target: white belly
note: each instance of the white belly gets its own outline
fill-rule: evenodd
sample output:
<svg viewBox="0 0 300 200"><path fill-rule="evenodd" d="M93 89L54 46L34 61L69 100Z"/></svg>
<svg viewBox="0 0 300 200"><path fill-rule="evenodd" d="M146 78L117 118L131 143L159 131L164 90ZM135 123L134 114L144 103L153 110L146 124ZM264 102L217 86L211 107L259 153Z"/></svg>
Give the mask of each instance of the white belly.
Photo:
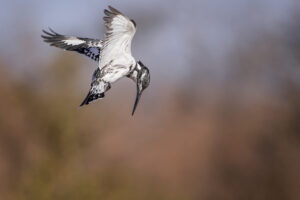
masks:
<svg viewBox="0 0 300 200"><path fill-rule="evenodd" d="M102 75L101 79L106 82L113 83L120 79L121 78L128 75L130 71L130 69L126 67L118 65L117 65L109 68L103 72L103 77Z"/></svg>
<svg viewBox="0 0 300 200"><path fill-rule="evenodd" d="M108 65L104 66L101 70L101 79L107 82L111 83L115 82L119 79L129 74L132 67L135 63L135 61L133 57L131 55L127 54L128 55L124 54L123 55L116 59L110 61Z"/></svg>

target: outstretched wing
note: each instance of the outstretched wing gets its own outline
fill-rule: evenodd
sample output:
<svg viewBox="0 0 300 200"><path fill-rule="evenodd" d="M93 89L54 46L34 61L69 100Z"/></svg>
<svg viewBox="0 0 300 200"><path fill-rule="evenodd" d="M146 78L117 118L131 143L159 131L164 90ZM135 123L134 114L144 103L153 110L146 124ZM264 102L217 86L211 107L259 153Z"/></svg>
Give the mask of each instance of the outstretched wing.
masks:
<svg viewBox="0 0 300 200"><path fill-rule="evenodd" d="M134 21L129 19L129 18L121 13L121 12L110 6L109 5L109 10L104 10L105 15L104 19L107 30L105 35L105 39L103 42L103 48L100 54L100 68L101 68L114 59L125 53L131 54L131 43L136 31L136 25Z"/></svg>
<svg viewBox="0 0 300 200"><path fill-rule="evenodd" d="M67 36L59 34L55 32L51 29L50 30L49 28L50 32L48 32L44 30L43 31L45 35L40 36L44 39L45 42L50 43L51 46L53 46L66 50L71 51L75 51L79 53L87 56L92 59L96 61L99 61L99 57L102 46L102 41L100 40L95 39L83 38L71 36Z"/></svg>

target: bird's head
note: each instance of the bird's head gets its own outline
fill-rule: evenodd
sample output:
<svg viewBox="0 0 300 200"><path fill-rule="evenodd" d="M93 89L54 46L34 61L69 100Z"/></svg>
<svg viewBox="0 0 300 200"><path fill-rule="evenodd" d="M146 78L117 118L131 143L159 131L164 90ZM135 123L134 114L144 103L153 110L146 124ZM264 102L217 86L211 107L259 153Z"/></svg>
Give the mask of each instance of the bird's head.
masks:
<svg viewBox="0 0 300 200"><path fill-rule="evenodd" d="M135 71L136 71L135 78L137 86L137 90L136 99L134 105L133 112L132 110L132 115L134 115L135 111L141 96L143 91L149 86L150 82L150 73L148 68L140 61L138 61Z"/></svg>

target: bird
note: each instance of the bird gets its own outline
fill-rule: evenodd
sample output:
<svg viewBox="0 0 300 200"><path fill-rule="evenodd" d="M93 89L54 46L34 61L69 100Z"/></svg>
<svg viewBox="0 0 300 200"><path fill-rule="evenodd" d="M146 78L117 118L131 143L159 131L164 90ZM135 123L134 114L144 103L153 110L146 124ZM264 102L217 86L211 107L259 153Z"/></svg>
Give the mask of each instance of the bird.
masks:
<svg viewBox="0 0 300 200"><path fill-rule="evenodd" d="M90 89L86 97L81 104L80 107L90 104L93 101L104 98L107 91L111 89L111 85L120 79L126 77L134 81L136 85L136 96L131 115L133 116L135 112L143 91L150 85L150 71L140 60L136 61L131 52L131 46L132 40L136 32L136 22L125 15L118 10L111 6L104 10L105 15L103 18L106 29L105 36L103 40L64 35L60 34L49 28L49 31L43 30L43 34L41 36L44 40L44 42L48 43L52 46L60 48L69 51L73 51L86 56L98 63L98 65L92 76Z"/></svg>

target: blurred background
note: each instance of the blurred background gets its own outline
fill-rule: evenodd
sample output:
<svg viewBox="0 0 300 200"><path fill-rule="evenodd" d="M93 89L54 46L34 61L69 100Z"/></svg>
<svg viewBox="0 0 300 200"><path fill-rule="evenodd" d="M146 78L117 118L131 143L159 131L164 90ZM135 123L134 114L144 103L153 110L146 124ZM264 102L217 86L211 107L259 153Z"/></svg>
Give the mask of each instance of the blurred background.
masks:
<svg viewBox="0 0 300 200"><path fill-rule="evenodd" d="M299 0L189 0L154 0L150 1L92 0L87 1L63 0L42 1L34 0L18 1L0 0L0 196L0 200L63 200L67 199L148 200L233 200L242 199L267 200L300 199L300 4ZM88 92L91 76L97 64L82 56L52 47L42 41L41 30L50 27L62 34L102 39L104 35L103 11L108 5L112 5L135 20L139 28L132 46L134 56L151 69L151 85L144 93L134 118L130 116L134 101L136 88L130 79L123 79L113 87L104 99L83 108L78 107Z"/></svg>

